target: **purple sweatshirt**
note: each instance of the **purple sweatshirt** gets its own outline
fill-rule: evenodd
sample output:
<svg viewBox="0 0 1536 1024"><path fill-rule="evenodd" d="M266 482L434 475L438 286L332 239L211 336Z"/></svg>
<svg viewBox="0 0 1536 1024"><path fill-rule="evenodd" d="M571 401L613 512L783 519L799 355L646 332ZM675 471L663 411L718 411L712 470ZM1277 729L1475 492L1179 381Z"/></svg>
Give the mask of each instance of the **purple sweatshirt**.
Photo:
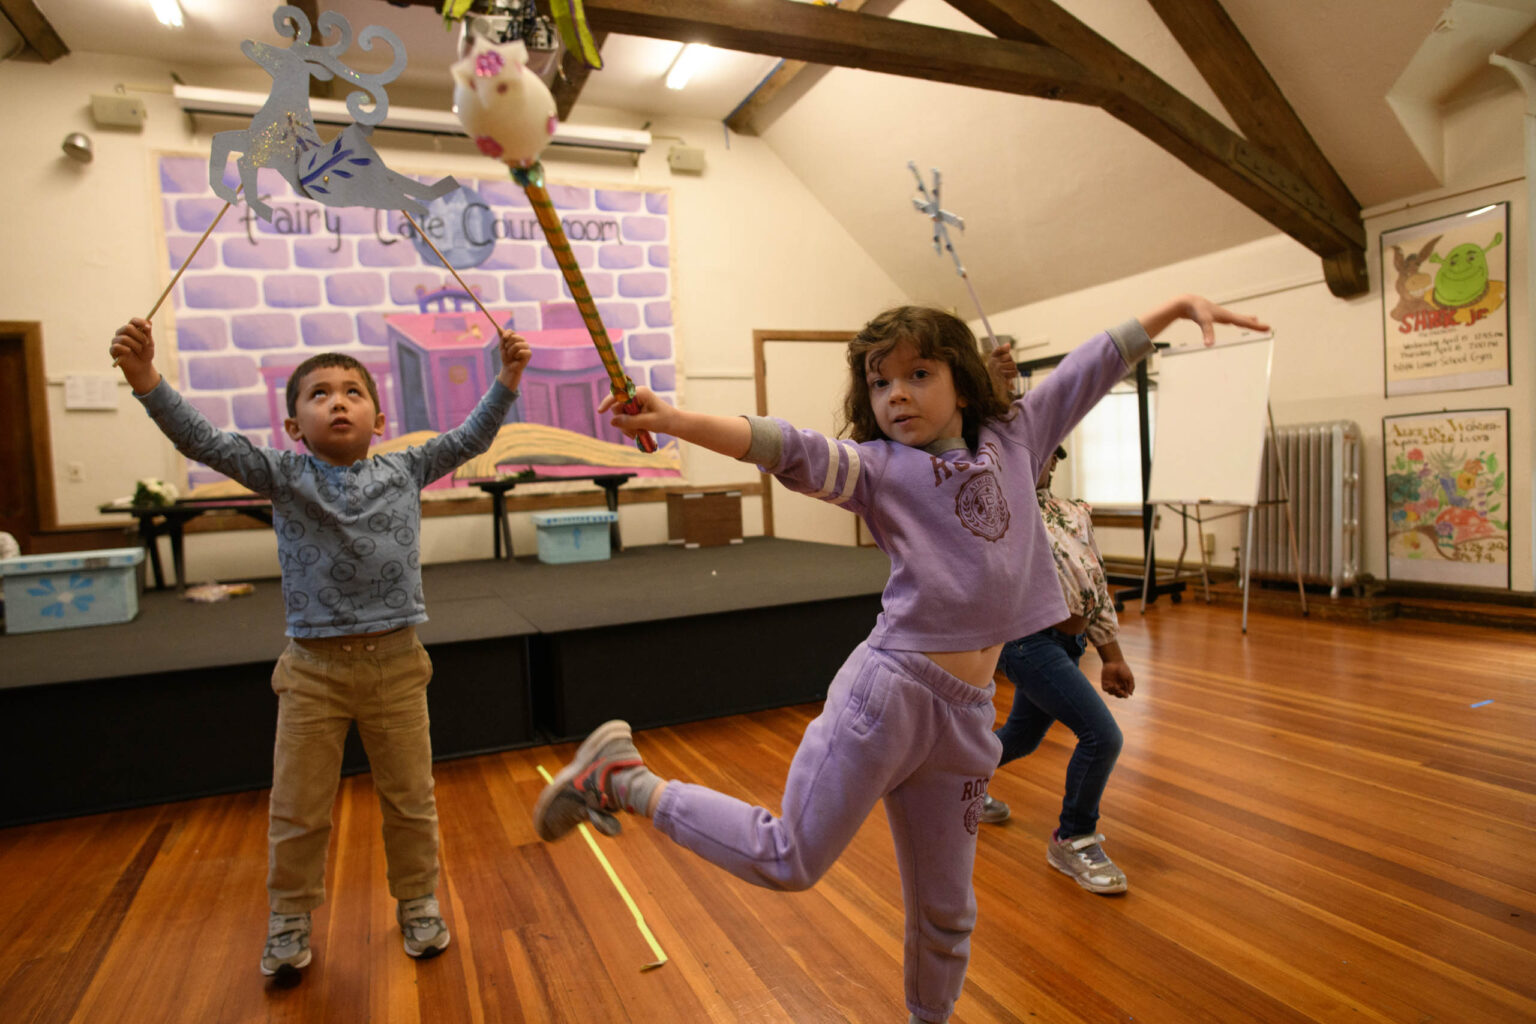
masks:
<svg viewBox="0 0 1536 1024"><path fill-rule="evenodd" d="M882 596L883 609L867 642L878 649L936 652L981 649L1033 633L1068 617L1048 538L1038 510L1036 483L1041 467L1072 427L1138 362L1152 351L1152 343L1139 322L1132 320L1091 339L1063 360L1043 382L1013 403L1010 417L982 425L974 454L957 438L940 438L922 450L887 440L856 443L797 428L779 420L751 417L752 445L742 460L758 464L791 490L834 503L861 516L879 548L891 558L891 574Z"/></svg>

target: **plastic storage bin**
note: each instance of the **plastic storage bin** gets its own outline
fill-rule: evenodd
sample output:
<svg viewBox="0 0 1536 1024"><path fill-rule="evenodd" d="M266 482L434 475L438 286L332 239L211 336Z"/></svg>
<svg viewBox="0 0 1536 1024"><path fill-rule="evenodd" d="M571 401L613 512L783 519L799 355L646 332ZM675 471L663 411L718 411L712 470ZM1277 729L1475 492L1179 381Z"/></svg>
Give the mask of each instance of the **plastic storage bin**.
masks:
<svg viewBox="0 0 1536 1024"><path fill-rule="evenodd" d="M617 519L617 514L611 511L534 514L531 518L537 530L538 559L545 563L566 563L609 559L611 552L611 526Z"/></svg>
<svg viewBox="0 0 1536 1024"><path fill-rule="evenodd" d="M0 559L0 575L4 582L6 632L12 633L37 632L127 622L137 617L140 580L138 568L145 557L142 547L97 550Z"/></svg>

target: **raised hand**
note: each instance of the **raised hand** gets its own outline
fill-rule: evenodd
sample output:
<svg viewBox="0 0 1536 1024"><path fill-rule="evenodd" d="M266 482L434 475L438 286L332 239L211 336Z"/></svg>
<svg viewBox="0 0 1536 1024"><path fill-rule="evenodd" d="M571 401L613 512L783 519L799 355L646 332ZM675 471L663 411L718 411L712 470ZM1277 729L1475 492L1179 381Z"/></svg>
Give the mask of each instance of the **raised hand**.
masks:
<svg viewBox="0 0 1536 1024"><path fill-rule="evenodd" d="M159 383L160 375L154 364L155 346L151 322L142 318L136 317L119 328L112 340L109 349L114 365L119 367L136 394L145 394Z"/></svg>
<svg viewBox="0 0 1536 1024"><path fill-rule="evenodd" d="M510 390L517 391L523 373L531 359L531 345L520 335L509 329L502 329L500 336L500 355L502 366L497 378Z"/></svg>

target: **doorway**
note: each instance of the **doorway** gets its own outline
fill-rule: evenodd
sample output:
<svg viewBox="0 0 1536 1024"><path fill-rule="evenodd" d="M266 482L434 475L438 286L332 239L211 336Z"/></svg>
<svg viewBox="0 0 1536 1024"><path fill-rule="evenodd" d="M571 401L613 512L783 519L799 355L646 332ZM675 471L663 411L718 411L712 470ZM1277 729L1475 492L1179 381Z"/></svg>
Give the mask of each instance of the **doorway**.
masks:
<svg viewBox="0 0 1536 1024"><path fill-rule="evenodd" d="M817 430L829 437L835 437L847 380L846 345L855 332L777 331L754 331L754 361L759 415L780 417L800 428ZM855 546L873 545L861 519L850 511L789 490L765 473L763 493L764 535L786 539Z"/></svg>
<svg viewBox="0 0 1536 1024"><path fill-rule="evenodd" d="M41 324L34 322L0 321L0 529L16 537L23 553L34 552L33 536L57 526L46 396Z"/></svg>

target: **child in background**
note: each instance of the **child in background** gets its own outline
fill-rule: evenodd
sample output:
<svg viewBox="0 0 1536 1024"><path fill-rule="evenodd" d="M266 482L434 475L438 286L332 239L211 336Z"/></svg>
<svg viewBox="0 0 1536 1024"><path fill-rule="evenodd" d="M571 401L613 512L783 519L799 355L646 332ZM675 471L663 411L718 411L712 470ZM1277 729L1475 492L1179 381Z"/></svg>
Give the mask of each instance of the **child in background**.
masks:
<svg viewBox="0 0 1536 1024"><path fill-rule="evenodd" d="M747 882L784 891L808 888L833 864L877 801L884 800L900 869L906 912L905 993L911 1021L945 1022L962 988L976 906L971 881L977 829L989 779L998 761L992 676L1002 644L1067 617L1050 550L1034 499L1035 480L1063 435L1152 347L1150 338L1181 316L1199 322L1209 344L1215 323L1262 326L1196 297L1182 297L1090 340L1065 359L1047 381L1011 405L995 390L970 328L948 312L916 307L898 307L872 319L849 345L846 413L852 444L768 418L715 416L675 409L644 388L638 390L639 413L614 415L611 423L629 435L643 429L670 435L760 466L794 489L861 514L892 567L877 623L831 683L822 713L809 725L790 766L780 815L697 785L660 779L643 765L626 722L610 720L588 737L535 803L534 820L541 839L557 840L588 819L609 835L618 831L617 810L646 815L668 837Z"/></svg>
<svg viewBox="0 0 1536 1024"><path fill-rule="evenodd" d="M427 619L421 585L419 540L421 488L489 448L514 400L532 350L521 336L503 330L500 341L501 373L461 427L403 451L369 456L370 442L385 429L376 384L366 368L351 356L329 352L309 358L294 370L287 384L285 432L306 449L301 453L258 447L239 434L221 432L164 380L154 366L152 325L138 317L118 330L110 351L153 420L184 455L231 477L271 500L290 640L273 673L278 710L269 824L269 926L260 971L292 977L310 962L311 911L324 901L324 871L345 735L354 719L365 747L381 805L388 878L407 955L433 957L450 943L435 894L438 877L438 836L426 694L432 665L414 627Z"/></svg>
<svg viewBox="0 0 1536 1024"><path fill-rule="evenodd" d="M1004 748L999 767L1036 750L1054 720L1063 722L1078 736L1068 767L1059 824L1047 843L1047 861L1092 893L1120 893L1127 889L1126 876L1100 848L1105 837L1096 833L1099 802L1122 746L1122 734L1109 710L1078 666L1087 641L1094 643L1102 662L1100 684L1104 692L1121 699L1132 695L1136 680L1118 645L1118 623L1092 526L1090 506L1085 502L1054 497L1050 491L1051 475L1067 451L1059 446L1039 475L1037 497L1069 614L1062 622L1005 644L998 664L1015 688L1013 704L1005 724L995 732ZM999 824L1011 815L1008 805L988 794L983 801L981 821Z"/></svg>

